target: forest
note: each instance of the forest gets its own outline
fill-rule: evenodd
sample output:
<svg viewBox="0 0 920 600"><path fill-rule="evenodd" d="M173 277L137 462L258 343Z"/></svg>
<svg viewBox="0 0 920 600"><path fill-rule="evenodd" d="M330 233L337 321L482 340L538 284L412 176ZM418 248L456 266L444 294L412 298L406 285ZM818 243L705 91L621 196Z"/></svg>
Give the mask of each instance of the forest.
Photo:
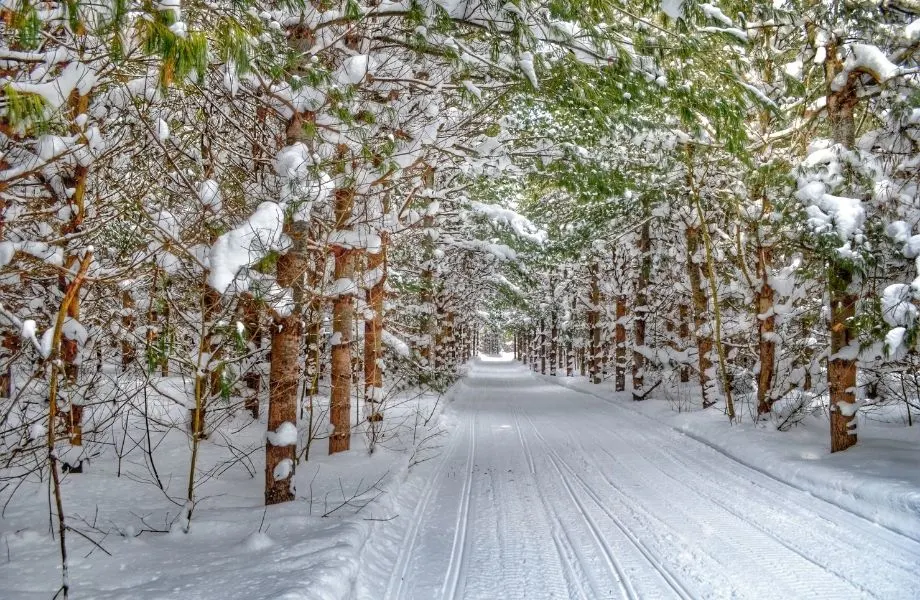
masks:
<svg viewBox="0 0 920 600"><path fill-rule="evenodd" d="M112 555L111 541L185 535L236 508L255 520L259 547L265 519L310 507L305 532L386 503L387 485L435 462L452 446L450 404L483 354L518 361L517 375L579 382L636 406L660 401L676 412L717 414L721 428L768 429L783 437L820 422L824 455L858 448L862 423L882 423L895 440L910 439L920 408L920 2L911 0L144 0L0 0L0 526L1 596L13 598L287 597L276 592L105 592L79 568ZM464 566L451 564L455 584L442 597L463 597ZM45 564L18 584L16 571L32 561ZM403 597L400 588L359 598ZM313 598L349 597L319 590Z"/></svg>

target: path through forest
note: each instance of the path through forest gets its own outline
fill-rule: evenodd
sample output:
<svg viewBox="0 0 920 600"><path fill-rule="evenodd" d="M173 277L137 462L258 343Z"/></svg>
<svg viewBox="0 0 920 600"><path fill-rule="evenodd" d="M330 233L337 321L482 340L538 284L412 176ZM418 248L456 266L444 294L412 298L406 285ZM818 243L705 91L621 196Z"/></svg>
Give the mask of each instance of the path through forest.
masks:
<svg viewBox="0 0 920 600"><path fill-rule="evenodd" d="M413 599L670 598L920 598L920 544L741 464L704 445L625 407L545 381L514 362L476 362L447 413L459 422L438 459L415 470L404 488L398 517L378 524L367 549L357 589L359 598Z"/></svg>

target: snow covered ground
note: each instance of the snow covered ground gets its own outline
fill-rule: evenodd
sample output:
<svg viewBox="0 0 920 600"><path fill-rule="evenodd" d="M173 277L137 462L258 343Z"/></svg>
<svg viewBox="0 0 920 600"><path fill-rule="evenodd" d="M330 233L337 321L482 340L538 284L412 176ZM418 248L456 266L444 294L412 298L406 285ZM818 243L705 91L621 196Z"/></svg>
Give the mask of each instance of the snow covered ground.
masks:
<svg viewBox="0 0 920 600"><path fill-rule="evenodd" d="M139 533L144 527L169 529L169 519L181 509L148 481L119 477L100 465L65 481L65 505L75 527L94 536L105 551L71 534L72 599L355 599L359 600L689 598L858 598L911 599L920 597L920 518L915 463L905 470L909 441L884 443L863 430L860 445L839 457L828 458L818 435L807 427L783 435L749 426L729 428L715 412L673 414L663 400L636 403L576 379L539 377L513 362L480 359L447 396L453 399L421 438L381 447L370 459L361 448L329 459L320 447L297 473L298 501L264 510L261 506L260 451L203 483L189 533ZM50 599L60 580L55 544L48 534L47 488L37 486L19 493L0 521L0 599ZM186 450L180 439L164 441L160 469L180 473ZM227 424L240 448L261 448L260 424ZM405 415L437 412L431 397L406 405ZM373 483L377 486L326 517L321 516ZM209 461L208 444L218 443L214 435L204 447L203 471L221 467Z"/></svg>
<svg viewBox="0 0 920 600"><path fill-rule="evenodd" d="M405 481L410 464L435 456L447 433L440 420L444 397L411 394L388 399L388 419L376 451L370 456L362 433L353 436L351 451L327 457L325 438L315 441L308 461L296 468L296 501L264 509L263 484L265 425L242 414L218 426L201 446L196 487L197 501L189 527L181 520L190 449L183 423L187 412L178 404L160 399L165 408L158 412L151 435L156 467L164 489L156 485L148 457L142 452L144 427L135 422L126 429L126 441L116 441L124 456L120 468L111 448L103 448L104 456L93 459L83 474L63 476L63 504L71 531L67 531L71 592L73 600L183 600L332 599L349 597L360 564L359 556L372 528L368 509L384 510L390 494ZM0 600L49 600L61 585L59 547L50 532L48 484L29 481L22 486L0 515ZM317 399L316 409L325 424L324 399ZM303 421L300 436L307 437Z"/></svg>
<svg viewBox="0 0 920 600"><path fill-rule="evenodd" d="M689 437L764 473L862 516L871 521L915 539L920 539L920 471L917 467L920 456L920 426L905 427L902 407L866 407L857 413L859 424L859 444L843 453L830 454L827 416L821 411L804 419L788 431L778 431L775 422L769 419L756 424L751 417L753 410L742 409L742 423L729 426L720 404L710 409L678 412L672 403L656 399L633 403L629 394L617 394L607 385L594 386L584 378L558 378L558 383L618 404L622 408L640 413L655 421L669 425Z"/></svg>
<svg viewBox="0 0 920 600"><path fill-rule="evenodd" d="M397 517L374 525L358 580L357 595L360 599L507 598L920 598L920 542L752 468L627 406L563 387L510 362L478 362L464 382L450 411L456 430L443 456L423 475L411 477ZM900 515L908 532L920 517L905 510Z"/></svg>

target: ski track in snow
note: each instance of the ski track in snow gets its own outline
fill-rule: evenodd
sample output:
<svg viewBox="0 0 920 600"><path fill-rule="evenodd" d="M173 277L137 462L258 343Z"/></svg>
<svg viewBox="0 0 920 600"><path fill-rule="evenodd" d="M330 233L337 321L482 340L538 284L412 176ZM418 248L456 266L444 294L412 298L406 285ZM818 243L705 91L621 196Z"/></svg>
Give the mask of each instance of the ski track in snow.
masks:
<svg viewBox="0 0 920 600"><path fill-rule="evenodd" d="M590 394L549 383L514 363L478 361L461 384L450 409L459 423L441 457L414 470L395 504L404 509L403 515L376 524L363 555L374 568L362 569L356 586L357 598L393 600L555 599L730 598L876 598L888 600L920 598L920 542L892 531L733 460L711 448L641 414Z"/></svg>

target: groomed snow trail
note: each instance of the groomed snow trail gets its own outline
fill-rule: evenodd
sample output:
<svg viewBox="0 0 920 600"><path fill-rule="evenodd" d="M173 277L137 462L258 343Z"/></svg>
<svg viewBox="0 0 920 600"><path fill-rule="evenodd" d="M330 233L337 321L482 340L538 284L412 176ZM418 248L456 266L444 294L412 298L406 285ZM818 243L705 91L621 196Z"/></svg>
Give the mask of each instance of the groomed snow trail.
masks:
<svg viewBox="0 0 920 600"><path fill-rule="evenodd" d="M401 514L375 525L355 593L362 600L512 599L803 598L878 598L887 600L920 598L920 544L740 464L710 448L625 407L542 380L516 363L476 361L448 411L459 422L438 459L415 469L396 503Z"/></svg>

